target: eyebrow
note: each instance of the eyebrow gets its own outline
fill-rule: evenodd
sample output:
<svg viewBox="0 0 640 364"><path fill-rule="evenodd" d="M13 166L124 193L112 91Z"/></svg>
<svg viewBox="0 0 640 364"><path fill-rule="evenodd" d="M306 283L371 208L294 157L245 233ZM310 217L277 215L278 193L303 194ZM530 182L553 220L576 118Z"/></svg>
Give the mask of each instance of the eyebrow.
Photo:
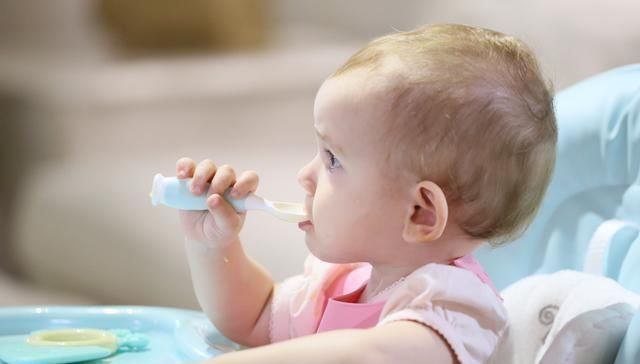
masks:
<svg viewBox="0 0 640 364"><path fill-rule="evenodd" d="M341 155L344 155L342 148L340 148L337 144L333 143L329 137L330 136L325 135L321 133L316 129L314 129L317 136L328 144L337 152Z"/></svg>

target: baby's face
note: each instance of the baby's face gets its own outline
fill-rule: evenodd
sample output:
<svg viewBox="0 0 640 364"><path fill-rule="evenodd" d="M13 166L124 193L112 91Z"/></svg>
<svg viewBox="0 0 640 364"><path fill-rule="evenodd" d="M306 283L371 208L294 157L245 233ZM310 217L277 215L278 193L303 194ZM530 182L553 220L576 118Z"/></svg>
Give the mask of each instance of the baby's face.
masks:
<svg viewBox="0 0 640 364"><path fill-rule="evenodd" d="M336 263L357 262L364 261L374 263L388 260L393 257L394 249L402 238L403 219L407 213L410 189L400 186L397 177L384 170L382 160L387 152L384 148L388 148L381 131L388 114L388 103L385 99L381 81L376 82L362 72L355 71L326 81L321 87L316 97L314 109L314 125L318 149L314 158L300 170L298 180L307 193L306 206L313 226L306 230L305 240L311 252L322 260Z"/></svg>

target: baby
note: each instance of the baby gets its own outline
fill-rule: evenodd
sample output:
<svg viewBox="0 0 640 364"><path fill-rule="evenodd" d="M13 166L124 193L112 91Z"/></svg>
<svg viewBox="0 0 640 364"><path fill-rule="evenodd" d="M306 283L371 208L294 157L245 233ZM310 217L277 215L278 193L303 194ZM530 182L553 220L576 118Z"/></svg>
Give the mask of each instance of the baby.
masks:
<svg viewBox="0 0 640 364"><path fill-rule="evenodd" d="M500 244L515 238L529 225L540 204L553 171L557 135L551 91L544 82L534 55L521 41L497 32L463 25L434 25L377 38L360 50L322 84L314 101L314 124L319 152L299 171L299 182L307 193L306 204L309 220L299 224L311 254L306 261L304 273L276 285L262 266L244 254L239 236L246 214L239 214L220 196L230 186L234 197L241 198L258 188L258 175L251 170L237 176L232 166L181 158L177 163L178 178L193 178L192 191L195 195L210 193L207 212L180 211L195 292L203 310L224 336L251 348L213 358L210 363L423 363L485 363L508 334L507 316L500 297L472 253L482 243Z"/></svg>

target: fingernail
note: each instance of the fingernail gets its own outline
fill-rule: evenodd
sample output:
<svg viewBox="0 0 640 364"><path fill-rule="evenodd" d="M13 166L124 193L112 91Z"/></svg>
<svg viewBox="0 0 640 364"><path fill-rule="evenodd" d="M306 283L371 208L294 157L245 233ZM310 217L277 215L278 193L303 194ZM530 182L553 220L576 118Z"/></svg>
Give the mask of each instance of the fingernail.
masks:
<svg viewBox="0 0 640 364"><path fill-rule="evenodd" d="M185 175L185 171L181 169L181 170L178 171L178 176L180 177L184 177Z"/></svg>
<svg viewBox="0 0 640 364"><path fill-rule="evenodd" d="M239 197L240 194L239 191L238 191L234 189L231 192L231 196L236 197L236 198Z"/></svg>

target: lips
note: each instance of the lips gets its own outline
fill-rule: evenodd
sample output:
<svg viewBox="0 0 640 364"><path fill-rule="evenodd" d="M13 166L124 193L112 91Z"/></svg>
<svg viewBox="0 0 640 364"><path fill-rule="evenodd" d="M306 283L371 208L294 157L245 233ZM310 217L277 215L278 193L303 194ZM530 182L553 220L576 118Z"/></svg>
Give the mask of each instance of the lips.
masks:
<svg viewBox="0 0 640 364"><path fill-rule="evenodd" d="M305 231L311 229L313 226L312 222L308 220L306 221L300 222L299 221L298 226L300 229Z"/></svg>
<svg viewBox="0 0 640 364"><path fill-rule="evenodd" d="M298 223L298 227L302 230L308 230L312 228L313 226L313 222L312 224L311 220L307 220ZM312 207L309 199L307 199L305 206L305 210L307 214L308 218L309 217L312 210Z"/></svg>

